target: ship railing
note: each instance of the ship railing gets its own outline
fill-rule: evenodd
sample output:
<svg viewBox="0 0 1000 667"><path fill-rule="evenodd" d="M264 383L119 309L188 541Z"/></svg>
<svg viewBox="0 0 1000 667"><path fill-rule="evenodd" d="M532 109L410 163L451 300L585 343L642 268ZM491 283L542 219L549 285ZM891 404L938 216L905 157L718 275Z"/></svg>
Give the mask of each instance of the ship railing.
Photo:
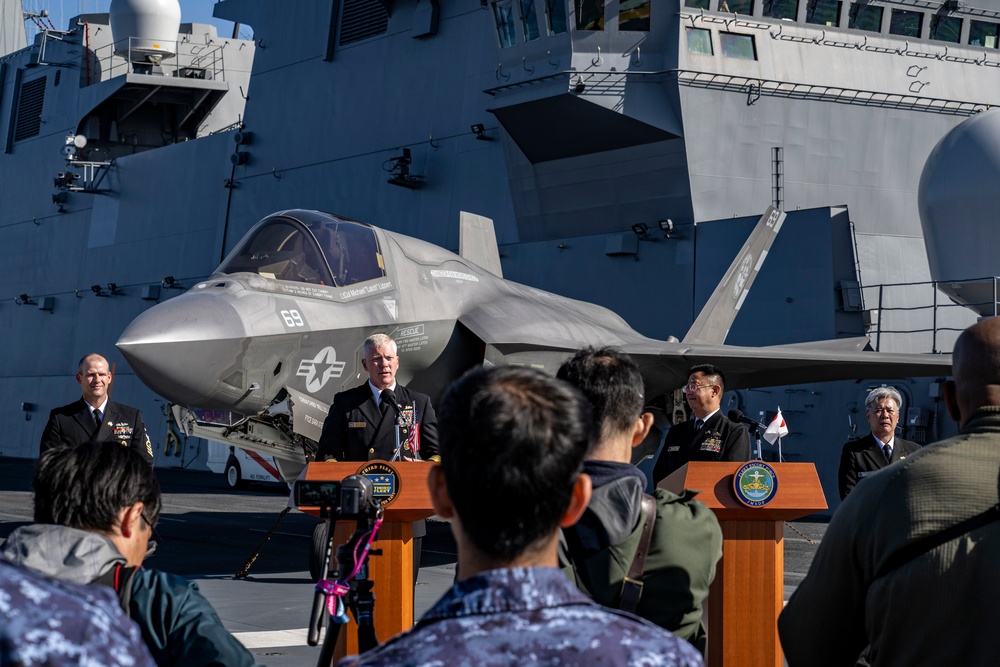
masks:
<svg viewBox="0 0 1000 667"><path fill-rule="evenodd" d="M676 70L679 82L684 85L737 92L753 91L756 96L769 96L813 100L911 110L931 111L944 114L970 116L988 109L988 104L965 101L942 99L896 93L846 88L834 86L753 78L742 76L690 70Z"/></svg>
<svg viewBox="0 0 1000 667"><path fill-rule="evenodd" d="M225 80L224 54L225 42L217 43L210 39L208 43L196 43L186 39L175 41L157 41L158 46L165 52L174 54L161 57L142 45L149 43L148 39L129 38L127 47L122 54L116 54L116 46L112 43L87 52L81 57L85 60L83 68L85 85L89 85L131 73L180 78L208 80Z"/></svg>
<svg viewBox="0 0 1000 667"><path fill-rule="evenodd" d="M1000 314L1000 276L955 280L880 284L861 287L865 322L876 351L885 349L935 353L950 352L959 334L979 317ZM942 285L954 292L963 292L974 297L959 303L942 291Z"/></svg>

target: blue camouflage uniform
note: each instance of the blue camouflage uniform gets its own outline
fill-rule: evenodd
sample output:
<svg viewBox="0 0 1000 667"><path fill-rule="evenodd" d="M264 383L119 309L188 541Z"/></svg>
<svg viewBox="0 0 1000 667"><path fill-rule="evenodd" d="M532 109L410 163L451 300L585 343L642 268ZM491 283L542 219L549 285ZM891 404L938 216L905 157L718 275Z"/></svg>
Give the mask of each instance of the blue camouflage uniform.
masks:
<svg viewBox="0 0 1000 667"><path fill-rule="evenodd" d="M702 665L701 655L688 644L662 629L627 613L602 607L582 595L558 568L512 568L489 571L458 582L432 607L414 627L369 652L343 660L340 665L388 666L473 665L487 667L493 665L559 665L564 667L595 665L631 665L685 667Z"/></svg>
<svg viewBox="0 0 1000 667"><path fill-rule="evenodd" d="M138 624L146 645L159 667L196 667L200 666L253 667L254 658L241 643L226 630L213 607L198 589L197 584L176 575L151 569L141 568L136 571L131 590L130 616ZM16 564L52 577L77 583L91 583L118 563L125 564L125 559L108 537L94 532L49 524L31 524L15 529L0 548L0 555Z"/></svg>
<svg viewBox="0 0 1000 667"><path fill-rule="evenodd" d="M109 587L79 585L47 578L26 569L20 568L0 557L0 667L61 667L66 666L151 667L155 664L144 644L138 626L129 619L120 608L119 599Z"/></svg>

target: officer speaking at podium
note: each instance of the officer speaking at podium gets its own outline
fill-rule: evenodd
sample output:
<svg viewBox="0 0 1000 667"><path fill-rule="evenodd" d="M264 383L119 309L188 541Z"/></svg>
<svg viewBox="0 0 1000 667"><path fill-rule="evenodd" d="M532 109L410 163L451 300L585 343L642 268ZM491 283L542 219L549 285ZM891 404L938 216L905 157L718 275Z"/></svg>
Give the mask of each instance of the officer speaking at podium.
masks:
<svg viewBox="0 0 1000 667"><path fill-rule="evenodd" d="M369 375L369 380L360 386L336 394L323 428L317 451L316 461L366 461L370 460L439 461L436 417L428 395L409 390L396 382L395 377L399 364L396 342L386 334L374 334L364 341L362 365ZM413 525L414 581L419 567L421 538L426 534L425 521L417 521Z"/></svg>

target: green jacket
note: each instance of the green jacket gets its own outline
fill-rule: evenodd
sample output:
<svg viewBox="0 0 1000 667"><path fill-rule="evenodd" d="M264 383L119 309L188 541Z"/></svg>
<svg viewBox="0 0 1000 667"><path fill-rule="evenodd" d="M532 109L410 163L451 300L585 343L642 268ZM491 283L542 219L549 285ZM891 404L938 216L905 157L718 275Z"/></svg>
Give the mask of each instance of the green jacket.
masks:
<svg viewBox="0 0 1000 667"><path fill-rule="evenodd" d="M706 636L702 621L702 607L722 554L722 534L716 517L705 505L693 499L697 492L687 490L680 496L659 488L655 492L657 515L643 576L643 589L636 614L674 633L704 652ZM593 495L586 511L577 524L563 532L561 555L564 571L583 592L605 606L618 608L623 580L631 565L641 536L642 521L641 502L646 478L632 465L587 460L584 471L594 479Z"/></svg>

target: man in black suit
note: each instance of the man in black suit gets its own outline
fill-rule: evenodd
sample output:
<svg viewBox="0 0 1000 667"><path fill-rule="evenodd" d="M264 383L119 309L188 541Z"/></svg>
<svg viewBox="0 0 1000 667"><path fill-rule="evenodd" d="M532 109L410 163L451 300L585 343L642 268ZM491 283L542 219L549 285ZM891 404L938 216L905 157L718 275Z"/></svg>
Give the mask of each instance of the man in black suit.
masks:
<svg viewBox="0 0 1000 667"><path fill-rule="evenodd" d="M731 420L721 412L722 397L725 391L725 379L721 370L709 363L690 368L688 383L683 387L686 399L695 419L672 426L666 435L660 456L654 467L653 478L656 484L689 461L746 461L750 459L751 453L749 434L746 428Z"/></svg>
<svg viewBox="0 0 1000 667"><path fill-rule="evenodd" d="M42 435L40 446L40 454L54 447L64 445L74 446L89 442L116 441L137 451L152 465L154 461L153 450L139 410L109 400L108 391L113 379L107 360L99 354L92 353L83 357L79 363L76 378L82 389L82 398L70 404L53 409Z"/></svg>
<svg viewBox="0 0 1000 667"><path fill-rule="evenodd" d="M436 417L428 396L408 389L395 381L399 363L395 341L385 334L373 334L364 343L362 365L369 374L368 382L352 389L336 394L320 436L316 460L321 461L414 460L439 461Z"/></svg>
<svg viewBox="0 0 1000 667"><path fill-rule="evenodd" d="M902 398L898 391L891 387L878 387L869 393L865 402L866 414L871 430L869 435L845 443L843 447L838 477L838 483L841 500L845 499L861 479L919 450L919 444L894 437L902 404Z"/></svg>

